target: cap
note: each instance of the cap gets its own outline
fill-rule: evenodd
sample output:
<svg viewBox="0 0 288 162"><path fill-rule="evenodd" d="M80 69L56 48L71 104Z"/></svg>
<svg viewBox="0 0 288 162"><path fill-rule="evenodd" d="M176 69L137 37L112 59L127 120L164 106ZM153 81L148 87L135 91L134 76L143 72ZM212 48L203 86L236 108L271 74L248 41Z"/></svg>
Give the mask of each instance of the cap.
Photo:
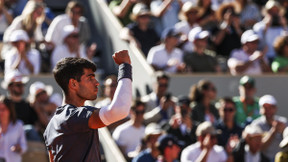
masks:
<svg viewBox="0 0 288 162"><path fill-rule="evenodd" d="M262 96L259 100L259 105L261 108L264 104L277 105L277 102L275 98L271 95L266 95Z"/></svg>
<svg viewBox="0 0 288 162"><path fill-rule="evenodd" d="M181 146L181 145L176 138L177 137L172 136L174 135L168 134L163 134L165 135L161 135L158 139L157 142L159 151L162 152L164 152L164 150L167 146L169 147L170 145L170 147L174 145L172 144L175 144L179 146Z"/></svg>
<svg viewBox="0 0 288 162"><path fill-rule="evenodd" d="M147 125L145 129L145 136L154 135L162 134L162 130L160 126L156 123L151 123Z"/></svg>
<svg viewBox="0 0 288 162"><path fill-rule="evenodd" d="M210 34L209 33L208 31L204 30L200 27L193 27L195 28L191 29L188 35L188 38L190 42L193 42L194 40L207 38Z"/></svg>
<svg viewBox="0 0 288 162"><path fill-rule="evenodd" d="M280 142L279 147L281 148L285 148L283 147L287 146L288 142L288 127L286 127L283 132L283 140Z"/></svg>
<svg viewBox="0 0 288 162"><path fill-rule="evenodd" d="M34 83L30 85L29 92L31 96L35 96L40 92L44 90L46 91L48 95L51 95L53 91L53 87L50 85L45 85L43 82L38 81L34 82Z"/></svg>
<svg viewBox="0 0 288 162"><path fill-rule="evenodd" d="M4 76L4 80L2 81L1 85L3 89L7 89L8 85L14 82L20 82L24 84L25 84L29 81L29 77L28 76L24 76L23 74L18 71L15 70L15 71L10 72L5 74Z"/></svg>
<svg viewBox="0 0 288 162"><path fill-rule="evenodd" d="M244 44L248 42L252 42L258 40L259 40L259 36L252 30L247 30L242 34L241 39L241 43Z"/></svg>
<svg viewBox="0 0 288 162"><path fill-rule="evenodd" d="M163 40L167 38L168 37L177 37L181 35L182 34L174 29L176 28L166 28L162 33L161 37L162 39Z"/></svg>
<svg viewBox="0 0 288 162"><path fill-rule="evenodd" d="M185 96L181 96L183 95L179 96L178 97L178 105L184 105L182 104L189 105L191 101L190 101L189 97Z"/></svg>
<svg viewBox="0 0 288 162"><path fill-rule="evenodd" d="M199 136L207 134L213 135L217 135L218 133L216 129L214 127L211 122L207 121L204 121L206 122L201 122L203 123L199 124L196 130L196 135Z"/></svg>
<svg viewBox="0 0 288 162"><path fill-rule="evenodd" d="M28 42L29 40L29 38L27 32L23 30L16 30L12 32L10 37L9 40L11 42L23 41Z"/></svg>
<svg viewBox="0 0 288 162"><path fill-rule="evenodd" d="M260 127L256 125L250 124L251 125L247 125L244 130L247 135L253 136L258 135L262 135L263 133L263 132Z"/></svg>
<svg viewBox="0 0 288 162"><path fill-rule="evenodd" d="M64 26L64 27L62 31L62 36L63 42L65 38L73 33L74 33L78 34L79 32L78 28L77 28L72 25L68 25Z"/></svg>
<svg viewBox="0 0 288 162"><path fill-rule="evenodd" d="M131 19L134 20L139 16L144 15L151 15L150 11L146 5L142 3L137 3L133 8L132 10Z"/></svg>
<svg viewBox="0 0 288 162"><path fill-rule="evenodd" d="M275 0L268 0L265 5L265 9L268 10L273 9L271 8L276 7L281 8L281 7L280 3Z"/></svg>
<svg viewBox="0 0 288 162"><path fill-rule="evenodd" d="M244 85L248 83L249 84L253 86L254 88L255 84L255 80L251 77L246 75L244 76L239 80L239 84L243 86Z"/></svg>

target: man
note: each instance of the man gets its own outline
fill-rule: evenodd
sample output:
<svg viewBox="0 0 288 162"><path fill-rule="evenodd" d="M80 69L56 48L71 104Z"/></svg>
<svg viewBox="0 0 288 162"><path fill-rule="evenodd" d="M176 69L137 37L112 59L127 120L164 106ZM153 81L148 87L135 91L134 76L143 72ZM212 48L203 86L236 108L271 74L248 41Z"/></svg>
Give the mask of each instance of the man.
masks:
<svg viewBox="0 0 288 162"><path fill-rule="evenodd" d="M259 51L258 49L260 37L252 30L247 30L242 34L241 38L242 48L240 49L233 50L229 59L227 63L229 68L232 75L241 75L239 74L253 75L262 74L267 72L271 72L271 70L268 59L267 58L264 51Z"/></svg>
<svg viewBox="0 0 288 162"><path fill-rule="evenodd" d="M262 130L257 126L255 125L247 125L244 130L242 138L243 137L240 141L235 147L232 153L233 154L234 162L269 162L269 161L260 151L262 144L261 142L263 134Z"/></svg>
<svg viewBox="0 0 288 162"><path fill-rule="evenodd" d="M248 124L253 120L259 117L260 116L259 111L258 97L255 96L256 91L255 82L254 78L250 77L246 75L247 76L243 76L239 81L239 86L238 88L239 92L239 96L237 96L233 97L233 101L235 102L236 108L236 116L235 114L236 123L243 127Z"/></svg>
<svg viewBox="0 0 288 162"><path fill-rule="evenodd" d="M226 97L219 100L219 105L218 112L219 110L220 119L216 122L215 127L217 130L221 130L221 134L219 135L218 136L218 144L221 146L225 147L228 142L230 138L236 139L241 138L242 134L243 128L238 125L235 121L235 117L236 109L235 104L231 98L227 97Z"/></svg>
<svg viewBox="0 0 288 162"><path fill-rule="evenodd" d="M198 138L198 142L195 143L187 147L182 151L181 158L181 162L194 161L218 162L223 162L227 160L227 161L232 159L230 157L228 160L228 158L225 151L222 146L216 145L217 141L217 132L215 128L213 126L211 122L207 121L203 122L197 127L196 134Z"/></svg>
<svg viewBox="0 0 288 162"><path fill-rule="evenodd" d="M186 52L183 59L186 66L188 72L207 72L220 73L221 69L215 56L212 55L214 52L208 50L207 48L209 33L208 31L204 30L200 27L194 27L189 33L188 37L189 41L189 43L193 43L194 49L190 52Z"/></svg>
<svg viewBox="0 0 288 162"><path fill-rule="evenodd" d="M165 134L161 136L160 136L157 141L157 145L159 152L160 150L160 155L158 157L158 161L172 162L176 162L179 156L181 149L179 142L177 140L173 135L169 134Z"/></svg>
<svg viewBox="0 0 288 162"><path fill-rule="evenodd" d="M159 70L164 71L169 73L173 73L182 72L184 69L184 65L182 60L183 54L182 50L180 50L177 46L179 41L180 33L178 32L173 28L166 28L162 33L162 37L163 43L159 45L152 47L149 52L147 58L147 62L157 71Z"/></svg>
<svg viewBox="0 0 288 162"><path fill-rule="evenodd" d="M264 95L259 99L259 103L261 116L260 118L254 120L251 124L255 124L255 125L259 126L264 133L265 134L263 138L262 143L261 152L268 158L269 158L270 162L274 161L274 160L276 153L280 151L279 144L282 140L283 139L282 134L286 126L287 127L288 126L287 119L288 118L276 115L277 109L277 102L275 98L271 95Z"/></svg>
<svg viewBox="0 0 288 162"><path fill-rule="evenodd" d="M130 120L118 126L113 133L112 136L115 141L126 159L129 161L133 157L129 157L129 154L137 149L137 146L139 146L142 138L144 137L145 133L145 126L143 125L145 108L145 104L139 100L135 100L134 103L131 108L130 115Z"/></svg>
<svg viewBox="0 0 288 162"><path fill-rule="evenodd" d="M123 50L114 53L113 58L115 63L119 65L118 86L112 102L108 107L98 109L88 106L84 106L84 102L87 100L95 100L97 97L99 83L95 78L96 65L88 60L81 58L64 58L57 64L53 71L54 77L56 81L62 89L64 94L64 106L58 107L54 115L50 121L44 133L44 137L47 148L49 152L50 161L101 161L99 147L98 128L104 127L127 116L131 107L132 95L132 70L130 58L127 50Z"/></svg>
<svg viewBox="0 0 288 162"><path fill-rule="evenodd" d="M2 87L8 91L8 95L7 98L12 101L12 102L15 106L16 118L23 121L24 125L26 125L25 131L27 140L37 141L41 141L41 139L39 135L34 126L38 121L41 125L45 125L47 124L47 120L46 119L42 114L41 110L32 108L30 105L23 97L25 90L25 85L29 80L28 76L24 76L18 71L13 71L4 75L4 80L2 83Z"/></svg>

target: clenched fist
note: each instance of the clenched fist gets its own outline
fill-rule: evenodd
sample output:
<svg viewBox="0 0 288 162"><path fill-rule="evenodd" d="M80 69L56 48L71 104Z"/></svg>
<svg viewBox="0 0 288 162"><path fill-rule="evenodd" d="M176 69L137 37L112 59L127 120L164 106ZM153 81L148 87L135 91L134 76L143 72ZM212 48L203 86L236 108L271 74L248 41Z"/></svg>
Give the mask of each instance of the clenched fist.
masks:
<svg viewBox="0 0 288 162"><path fill-rule="evenodd" d="M112 56L114 60L115 63L119 65L123 63L126 63L131 64L131 62L129 54L128 55L128 50L123 50L115 52Z"/></svg>

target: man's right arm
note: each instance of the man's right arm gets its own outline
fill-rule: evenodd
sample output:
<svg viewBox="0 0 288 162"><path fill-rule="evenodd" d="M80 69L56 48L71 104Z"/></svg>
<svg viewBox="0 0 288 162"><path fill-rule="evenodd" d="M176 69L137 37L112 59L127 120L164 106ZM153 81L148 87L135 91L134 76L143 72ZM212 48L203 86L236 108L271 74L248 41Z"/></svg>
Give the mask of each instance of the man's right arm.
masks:
<svg viewBox="0 0 288 162"><path fill-rule="evenodd" d="M106 126L124 118L129 114L131 105L132 103L132 70L130 58L127 50L123 50L123 51L116 52L113 56L115 63L119 65L118 79L118 83L113 99L111 103L108 107L101 108L100 110L95 110L89 120L88 124L90 128L95 129Z"/></svg>

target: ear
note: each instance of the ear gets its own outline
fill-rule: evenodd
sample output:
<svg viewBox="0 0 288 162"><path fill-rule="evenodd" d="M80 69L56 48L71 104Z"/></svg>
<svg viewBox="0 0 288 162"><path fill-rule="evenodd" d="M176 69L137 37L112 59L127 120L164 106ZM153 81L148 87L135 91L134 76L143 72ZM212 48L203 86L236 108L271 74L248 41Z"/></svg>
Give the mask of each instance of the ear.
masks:
<svg viewBox="0 0 288 162"><path fill-rule="evenodd" d="M72 90L78 87L78 83L77 80L73 79L70 79L68 85L69 89L73 89Z"/></svg>

